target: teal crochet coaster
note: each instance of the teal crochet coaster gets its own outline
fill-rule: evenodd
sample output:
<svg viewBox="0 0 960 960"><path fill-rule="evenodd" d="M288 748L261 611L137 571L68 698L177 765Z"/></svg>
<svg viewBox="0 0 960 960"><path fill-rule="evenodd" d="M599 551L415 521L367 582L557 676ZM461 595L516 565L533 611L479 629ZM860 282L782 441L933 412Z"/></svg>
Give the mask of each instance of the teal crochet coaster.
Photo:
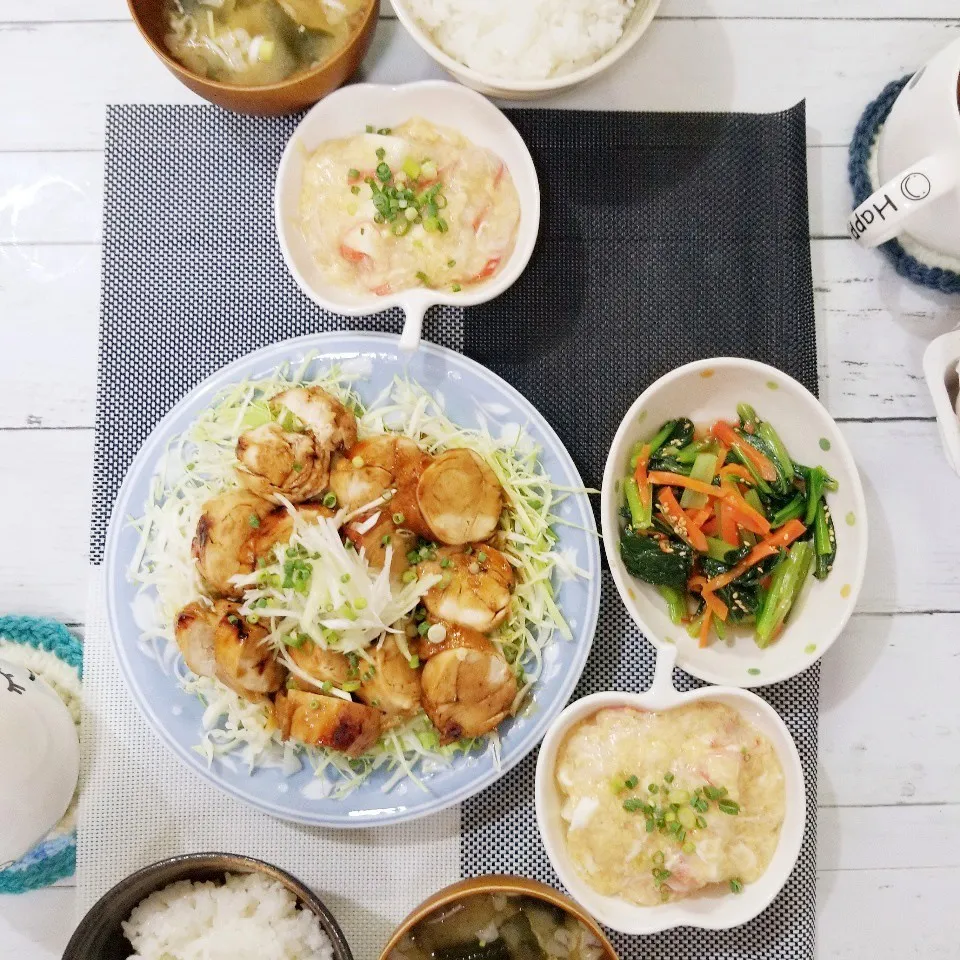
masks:
<svg viewBox="0 0 960 960"><path fill-rule="evenodd" d="M857 207L869 197L879 185L873 182L871 174L871 160L879 133L899 94L912 78L908 75L888 84L875 100L868 105L857 124L850 146L848 171L854 199L853 208ZM898 273L921 285L947 293L960 293L960 274L950 269L924 262L923 257L910 253L898 239L892 239L879 247L893 263Z"/></svg>
<svg viewBox="0 0 960 960"><path fill-rule="evenodd" d="M0 658L30 669L48 683L65 702L75 721L79 726L82 665L82 645L59 621L32 617L2 616L0 620ZM39 843L20 859L0 871L0 893L20 893L50 885L74 873L76 856L76 796L61 820Z"/></svg>

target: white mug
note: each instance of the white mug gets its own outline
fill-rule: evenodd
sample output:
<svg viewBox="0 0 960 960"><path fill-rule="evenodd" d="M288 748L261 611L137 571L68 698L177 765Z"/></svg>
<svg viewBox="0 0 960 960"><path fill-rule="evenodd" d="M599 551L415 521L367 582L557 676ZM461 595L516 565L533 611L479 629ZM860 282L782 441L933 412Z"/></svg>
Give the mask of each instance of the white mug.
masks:
<svg viewBox="0 0 960 960"><path fill-rule="evenodd" d="M32 671L0 659L0 869L19 859L57 824L69 807L77 784L79 769L79 746L75 723L68 709L57 693Z"/></svg>
<svg viewBox="0 0 960 960"><path fill-rule="evenodd" d="M960 108L958 104L958 82L960 78L960 42L958 38L917 71L901 92L880 131L877 152L878 179L883 185L858 207L849 218L848 228L853 239L867 247L877 246L899 235L905 235L927 250L960 260Z"/></svg>

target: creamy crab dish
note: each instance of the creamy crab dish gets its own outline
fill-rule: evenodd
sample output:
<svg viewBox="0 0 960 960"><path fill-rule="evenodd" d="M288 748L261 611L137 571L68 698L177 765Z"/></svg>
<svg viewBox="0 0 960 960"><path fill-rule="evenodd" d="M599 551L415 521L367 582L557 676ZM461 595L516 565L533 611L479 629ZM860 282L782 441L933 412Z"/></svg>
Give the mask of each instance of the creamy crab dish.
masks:
<svg viewBox="0 0 960 960"><path fill-rule="evenodd" d="M322 143L305 162L299 207L301 229L307 246L326 281L358 294L386 295L415 287L426 287L457 294L496 275L509 258L515 243L520 217L519 197L510 173L501 158L455 131L415 117L392 129L384 128Z"/></svg>
<svg viewBox="0 0 960 960"><path fill-rule="evenodd" d="M575 726L560 747L555 772L567 849L578 874L597 891L646 906L681 899L702 891L724 888L737 893L765 872L775 852L785 812L785 788L783 771L772 744L737 711L720 702L700 701L657 713L628 707L603 709Z"/></svg>

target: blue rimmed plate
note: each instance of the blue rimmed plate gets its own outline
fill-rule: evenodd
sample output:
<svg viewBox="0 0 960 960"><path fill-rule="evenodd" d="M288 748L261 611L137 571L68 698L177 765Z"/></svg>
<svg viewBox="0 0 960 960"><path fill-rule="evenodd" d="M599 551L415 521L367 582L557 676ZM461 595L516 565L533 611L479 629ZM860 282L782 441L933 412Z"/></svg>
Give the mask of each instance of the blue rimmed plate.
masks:
<svg viewBox="0 0 960 960"><path fill-rule="evenodd" d="M385 773L376 773L344 798L320 797L315 776L308 766L290 777L274 766L248 771L244 764L216 759L210 764L192 748L201 740L203 704L183 691L174 675L141 650L135 610L136 587L126 575L139 539L128 518L142 515L152 479L170 439L184 432L227 384L269 376L282 363L297 367L308 356L314 357L308 375L338 362L370 360L371 375L353 385L364 401L370 402L400 374L443 396L448 417L465 427L477 426L486 407L486 420L520 423L540 447L542 468L555 483L577 489L584 486L572 459L548 423L526 399L496 375L454 351L425 343L414 353L402 352L396 336L359 333L309 335L267 347L229 364L190 392L159 422L131 465L114 505L105 558L109 623L120 670L139 708L162 741L186 765L224 791L276 817L310 824L340 827L378 826L428 815L473 796L509 771L539 743L550 723L568 701L585 665L597 622L600 593L599 546L593 514L586 494L573 494L559 507L558 550L573 551L577 564L591 575L585 579L569 579L557 585L557 602L573 631L572 641L556 635L546 651L544 671L532 692L534 708L500 726L502 745L499 765L489 750L455 758L451 765L424 778L425 790L407 780L384 792Z"/></svg>

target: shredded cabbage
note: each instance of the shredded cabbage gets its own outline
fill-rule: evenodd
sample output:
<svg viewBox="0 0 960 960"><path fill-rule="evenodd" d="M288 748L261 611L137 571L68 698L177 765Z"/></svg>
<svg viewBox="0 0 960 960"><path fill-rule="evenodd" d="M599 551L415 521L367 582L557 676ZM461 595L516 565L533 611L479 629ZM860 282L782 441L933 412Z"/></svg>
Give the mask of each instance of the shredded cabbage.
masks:
<svg viewBox="0 0 960 960"><path fill-rule="evenodd" d="M377 771L385 770L384 792L406 778L425 788L422 778L450 764L458 753L487 749L499 763L500 742L497 733L441 747L437 732L424 713L384 733L377 745L361 758L349 758L335 751L282 741L266 705L247 701L215 680L185 671L175 652L174 623L178 611L203 593L190 545L205 501L238 484L234 468L237 436L274 418L267 399L295 385L319 385L356 412L360 439L390 431L407 435L432 454L456 447L470 447L492 467L503 487L509 508L503 511L498 545L516 571L516 583L509 617L491 637L517 675L519 691L512 708L518 714L541 673L544 649L558 633L568 641L573 635L556 601L555 587L563 578L588 576L571 552L557 550L557 507L571 491L553 484L540 465L539 450L522 426L462 428L447 417L442 396L399 377L365 409L354 387L369 371L363 363L335 364L315 377L306 375L315 357L309 356L295 370L285 365L268 377L241 382L223 390L185 433L171 439L153 479L143 516L132 521L141 535L128 572L143 598L150 597L152 611L140 620L142 649L163 663L177 662L180 685L205 705L200 742L194 748L211 763L240 761L247 767L278 766L291 775L305 762L330 783L329 795L343 796ZM363 555L344 543L337 529L347 517L343 510L333 519L304 518L287 502L295 527L289 543L276 546L273 558L236 582L246 588L241 612L271 629L267 639L292 674L311 680L294 662L286 650L308 638L323 647L367 659L370 643L390 632L405 656L410 656L403 624L438 577L425 576L403 585L390 584L389 555L383 571L370 570ZM350 698L350 692L333 686L328 693Z"/></svg>

